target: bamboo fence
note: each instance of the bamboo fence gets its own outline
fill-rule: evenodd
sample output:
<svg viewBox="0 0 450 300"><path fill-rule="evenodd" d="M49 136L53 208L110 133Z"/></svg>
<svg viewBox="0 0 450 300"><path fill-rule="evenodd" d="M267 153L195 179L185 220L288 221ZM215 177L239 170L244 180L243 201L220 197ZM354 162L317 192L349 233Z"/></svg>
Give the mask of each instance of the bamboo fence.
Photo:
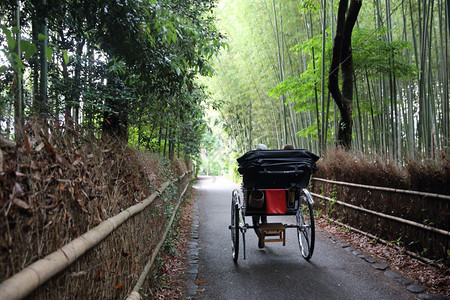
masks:
<svg viewBox="0 0 450 300"><path fill-rule="evenodd" d="M441 261L446 259L446 250L450 244L450 232L448 228L448 209L450 196L441 194L391 188L374 186L317 178L311 180L319 184L313 186L314 193L310 193L316 198L326 200L325 206L329 210L328 214L338 220L345 220L346 225L378 236L387 240L398 240L410 250L419 253L429 259ZM329 193L334 196L325 196L324 194ZM335 188L334 184L341 187ZM334 209L334 204L339 205Z"/></svg>
<svg viewBox="0 0 450 300"><path fill-rule="evenodd" d="M442 234L450 237L450 232L448 231L437 228L419 223L394 216L378 212L361 207L357 206L341 201L340 201L327 197L314 193L310 193L315 197L344 206L361 211L382 217L388 219L394 220L401 223L406 224L430 231Z"/></svg>
<svg viewBox="0 0 450 300"><path fill-rule="evenodd" d="M181 201L190 184L188 183L181 194L179 200L172 216L169 222L161 239L153 252L151 257L145 267L132 291L126 299L127 300L143 299L142 298L139 293L139 289L140 290L159 252L171 228L177 212L182 201Z"/></svg>
<svg viewBox="0 0 450 300"><path fill-rule="evenodd" d="M164 183L157 191L141 202L104 221L97 226L62 247L56 251L33 263L11 277L0 283L0 299L7 300L23 299L24 298L55 275L68 267L90 249L96 246L121 225L133 216L142 211L164 192L171 183L181 180L188 172L186 172L175 180Z"/></svg>
<svg viewBox="0 0 450 300"><path fill-rule="evenodd" d="M312 180L335 184L340 185L360 188L367 189L397 193L401 193L406 194L418 196L428 197L441 199L450 200L450 196L446 195L416 191L407 190L391 188L366 185L337 181L330 180L319 178L312 178Z"/></svg>
<svg viewBox="0 0 450 300"><path fill-rule="evenodd" d="M433 265L439 267L439 265L437 265L435 261L426 258L408 250L406 250L398 246L391 242L385 240L379 237L374 235L358 229L338 221L331 218L326 219L342 227L347 228L353 231L378 241L384 244L392 247L398 250L404 251L410 256L420 260L428 264Z"/></svg>

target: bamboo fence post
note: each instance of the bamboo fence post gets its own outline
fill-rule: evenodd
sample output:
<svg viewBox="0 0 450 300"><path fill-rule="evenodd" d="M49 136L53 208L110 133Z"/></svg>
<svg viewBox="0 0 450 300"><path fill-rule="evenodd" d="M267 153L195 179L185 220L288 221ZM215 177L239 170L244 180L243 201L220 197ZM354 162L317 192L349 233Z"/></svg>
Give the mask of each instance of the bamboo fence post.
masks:
<svg viewBox="0 0 450 300"><path fill-rule="evenodd" d="M144 209L154 201L159 196L164 192L171 182L167 182L162 185L160 189L141 202L128 208L117 215L104 221L94 228L75 239L54 252L28 266L11 277L0 283L0 299L5 300L21 299L25 297L52 277L66 268L87 251L97 245L112 232L131 217ZM185 172L178 180L184 177L187 172Z"/></svg>

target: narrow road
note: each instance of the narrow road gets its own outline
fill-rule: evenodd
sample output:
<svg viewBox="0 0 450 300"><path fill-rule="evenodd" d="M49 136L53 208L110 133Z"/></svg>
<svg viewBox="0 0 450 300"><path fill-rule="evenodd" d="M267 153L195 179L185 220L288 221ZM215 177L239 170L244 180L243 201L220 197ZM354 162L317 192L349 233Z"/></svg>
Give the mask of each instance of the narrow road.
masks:
<svg viewBox="0 0 450 300"><path fill-rule="evenodd" d="M308 262L302 258L299 250L295 229L290 228L286 229L286 247L279 243L266 243L264 250L257 247L257 238L254 232L249 230L246 235L247 248L245 261L243 257L242 236L238 263L234 264L232 259L230 226L231 192L237 186L221 177L200 177L194 187L199 207L199 268L198 272L199 292L198 299L259 299L281 300L285 299L417 299L415 295L407 291L405 287L392 278L375 269L371 265L326 237L316 230L316 244L313 258ZM285 219L290 217L269 217L268 222L296 223ZM251 224L251 218L246 216L246 222Z"/></svg>

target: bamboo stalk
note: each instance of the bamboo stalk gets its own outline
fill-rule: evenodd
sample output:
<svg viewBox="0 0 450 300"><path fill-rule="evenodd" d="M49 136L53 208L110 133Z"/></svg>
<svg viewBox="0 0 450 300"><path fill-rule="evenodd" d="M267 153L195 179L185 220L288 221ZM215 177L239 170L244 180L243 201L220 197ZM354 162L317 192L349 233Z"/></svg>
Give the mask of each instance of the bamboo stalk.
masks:
<svg viewBox="0 0 450 300"><path fill-rule="evenodd" d="M327 197L319 195L320 194L311 193L312 196L332 202L334 202L347 207L365 212L382 217L384 218L393 220L402 223L410 225L447 236L450 236L450 232L440 229L412 221L386 214L374 211L361 207L357 206L344 202L340 201Z"/></svg>
<svg viewBox="0 0 450 300"><path fill-rule="evenodd" d="M367 189L384 191L396 193L410 194L411 195L429 197L447 200L450 200L450 196L446 195L416 191L399 189L393 188L381 187L366 185L352 183L337 181L330 180L319 178L312 178L312 180L324 182L341 185Z"/></svg>
<svg viewBox="0 0 450 300"><path fill-rule="evenodd" d="M162 185L160 189L141 202L104 221L94 228L68 243L58 250L35 262L1 283L0 284L0 299L4 300L21 299L25 297L55 275L69 266L90 249L97 245L113 231L132 216L143 210L165 191L171 182L167 182ZM184 178L185 173L179 178Z"/></svg>

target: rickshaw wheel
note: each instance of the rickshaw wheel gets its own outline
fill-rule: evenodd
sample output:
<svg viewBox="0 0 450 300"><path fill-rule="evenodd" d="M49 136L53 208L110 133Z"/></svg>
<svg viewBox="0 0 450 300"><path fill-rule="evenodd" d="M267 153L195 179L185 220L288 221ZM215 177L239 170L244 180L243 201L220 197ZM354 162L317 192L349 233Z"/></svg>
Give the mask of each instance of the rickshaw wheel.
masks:
<svg viewBox="0 0 450 300"><path fill-rule="evenodd" d="M315 239L315 233L314 216L312 206L312 198L310 194L307 190L303 190L300 196L300 206L298 211L296 215L298 240L301 253L303 258L308 260L312 257L314 249Z"/></svg>
<svg viewBox="0 0 450 300"><path fill-rule="evenodd" d="M232 248L233 262L237 262L239 254L239 203L238 196L237 192L234 191L233 193L231 209L231 225L230 229L231 229Z"/></svg>

